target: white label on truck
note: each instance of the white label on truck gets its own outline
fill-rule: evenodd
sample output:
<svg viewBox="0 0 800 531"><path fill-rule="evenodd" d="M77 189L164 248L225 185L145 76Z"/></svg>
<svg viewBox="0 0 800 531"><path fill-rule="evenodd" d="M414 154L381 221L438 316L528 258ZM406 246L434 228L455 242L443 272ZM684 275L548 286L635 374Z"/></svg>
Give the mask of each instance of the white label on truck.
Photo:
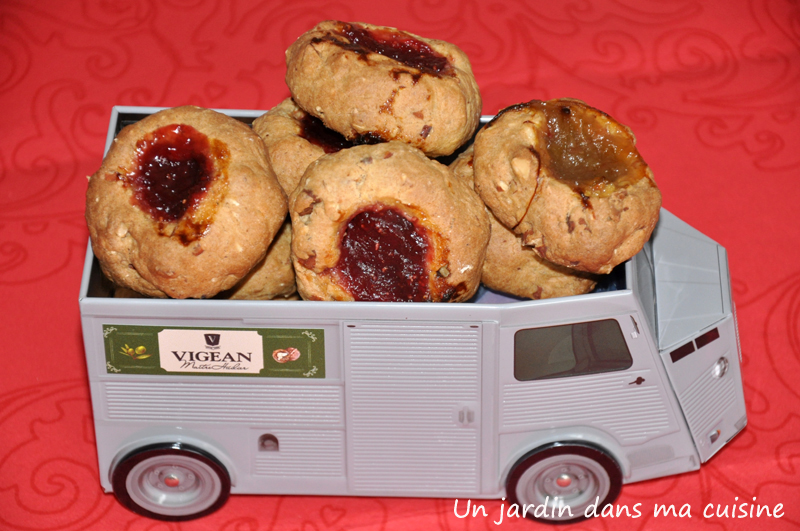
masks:
<svg viewBox="0 0 800 531"><path fill-rule="evenodd" d="M263 360L262 339L256 331L248 330L208 330L166 329L158 333L158 341L161 367L168 372L258 374L263 368Z"/></svg>

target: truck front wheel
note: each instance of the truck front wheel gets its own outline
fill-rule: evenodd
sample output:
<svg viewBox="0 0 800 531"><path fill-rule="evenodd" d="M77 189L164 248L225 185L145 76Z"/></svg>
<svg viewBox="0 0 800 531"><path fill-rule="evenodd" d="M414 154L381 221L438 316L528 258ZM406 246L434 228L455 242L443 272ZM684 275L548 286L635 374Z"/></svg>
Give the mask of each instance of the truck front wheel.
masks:
<svg viewBox="0 0 800 531"><path fill-rule="evenodd" d="M518 505L520 513L531 519L551 523L571 523L599 514L606 505L614 502L620 493L622 482L622 474L619 466L611 456L596 447L582 443L554 443L537 449L526 454L515 464L506 482L506 491L509 501Z"/></svg>
<svg viewBox="0 0 800 531"><path fill-rule="evenodd" d="M126 455L114 468L111 477L114 494L120 503L138 514L161 520L176 521L188 520L209 514L222 506L230 494L230 478L224 466L210 454L198 449L177 443L148 446Z"/></svg>

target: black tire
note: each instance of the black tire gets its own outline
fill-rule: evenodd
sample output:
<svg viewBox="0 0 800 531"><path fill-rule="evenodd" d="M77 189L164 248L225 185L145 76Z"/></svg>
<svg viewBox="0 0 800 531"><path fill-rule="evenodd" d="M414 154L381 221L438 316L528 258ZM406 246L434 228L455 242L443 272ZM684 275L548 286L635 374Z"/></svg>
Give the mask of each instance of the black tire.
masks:
<svg viewBox="0 0 800 531"><path fill-rule="evenodd" d="M610 455L593 445L579 442L575 443L554 443L536 449L523 456L514 466L506 481L506 494L509 502L519 506L519 514L523 514L523 508L529 506L525 516L530 519L548 523L572 523L586 519L585 511L590 505L597 504L596 515L600 514L603 508L617 499L622 488L622 475L620 467ZM558 507L569 506L569 511Z"/></svg>
<svg viewBox="0 0 800 531"><path fill-rule="evenodd" d="M120 503L137 514L160 520L173 521L184 521L207 515L219 509L228 500L231 485L229 474L223 465L211 455L199 449L176 443L143 447L127 455L114 468L111 478L114 494Z"/></svg>

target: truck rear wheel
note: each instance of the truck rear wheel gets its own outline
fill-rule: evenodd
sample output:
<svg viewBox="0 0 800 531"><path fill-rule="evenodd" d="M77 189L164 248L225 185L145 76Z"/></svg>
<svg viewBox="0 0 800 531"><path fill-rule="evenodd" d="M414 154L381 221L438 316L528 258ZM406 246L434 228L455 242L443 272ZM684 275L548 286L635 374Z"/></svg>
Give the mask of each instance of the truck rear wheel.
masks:
<svg viewBox="0 0 800 531"><path fill-rule="evenodd" d="M225 503L230 493L230 478L224 466L211 455L201 450L176 443L144 447L126 456L114 468L111 478L114 494L120 503L138 514L161 520L178 521L193 519L212 513Z"/></svg>
<svg viewBox="0 0 800 531"><path fill-rule="evenodd" d="M509 501L518 505L520 513L531 519L551 523L570 523L582 520L595 513L586 514L588 508L596 503L596 514L600 514L604 506L614 502L620 493L622 482L622 474L619 466L614 459L600 449L584 443L555 443L534 450L522 457L513 468L506 481L506 491Z"/></svg>

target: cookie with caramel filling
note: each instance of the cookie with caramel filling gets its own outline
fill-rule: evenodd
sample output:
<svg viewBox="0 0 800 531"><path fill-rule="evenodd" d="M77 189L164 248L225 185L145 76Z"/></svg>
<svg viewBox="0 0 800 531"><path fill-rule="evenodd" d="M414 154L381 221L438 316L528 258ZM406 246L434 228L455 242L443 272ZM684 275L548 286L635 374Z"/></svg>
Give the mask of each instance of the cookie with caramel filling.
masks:
<svg viewBox="0 0 800 531"><path fill-rule="evenodd" d="M448 167L429 159L420 150L394 140L385 144L358 146L322 157L310 165L289 200L293 231L292 251L299 293L304 299L419 302L456 302L469 299L477 289L489 235L488 214L476 193L468 186L455 178Z"/></svg>
<svg viewBox="0 0 800 531"><path fill-rule="evenodd" d="M393 28L360 23L324 21L298 38L286 51L287 70L286 81L296 103L307 112L321 119L325 125L357 143L373 143L383 141L400 140L420 149L432 157L449 155L472 136L478 125L482 105L479 91L467 56L455 45L442 41L425 38Z"/></svg>
<svg viewBox="0 0 800 531"><path fill-rule="evenodd" d="M632 132L606 114L577 100L562 99L544 102L536 100L510 107L502 111L476 135L474 146L475 187L484 201L501 223L521 236L524 244L532 247L545 259L574 269L595 273L606 273L638 252L649 238L658 218L662 198L650 169L638 152Z"/></svg>
<svg viewBox="0 0 800 531"><path fill-rule="evenodd" d="M124 128L115 139L97 172L88 179L86 217L94 252L105 274L116 284L152 297L207 298L232 287L263 259L268 246L286 218L287 199L270 167L263 142L248 126L221 113L197 107L185 106L158 112Z"/></svg>
<svg viewBox="0 0 800 531"><path fill-rule="evenodd" d="M525 298L542 299L583 294L591 291L596 285L598 276L552 263L542 258L533 248L523 245L521 237L500 223L490 212L491 234L482 271L481 282L486 286L494 290ZM472 186L474 177L473 164L473 148L469 147L450 166L455 176Z"/></svg>
<svg viewBox="0 0 800 531"><path fill-rule="evenodd" d="M324 126L320 119L307 113L298 107L291 98L288 98L253 122L253 129L264 141L271 165L283 189L288 195L293 191L309 164L326 153L332 153L354 145L339 133Z"/></svg>

